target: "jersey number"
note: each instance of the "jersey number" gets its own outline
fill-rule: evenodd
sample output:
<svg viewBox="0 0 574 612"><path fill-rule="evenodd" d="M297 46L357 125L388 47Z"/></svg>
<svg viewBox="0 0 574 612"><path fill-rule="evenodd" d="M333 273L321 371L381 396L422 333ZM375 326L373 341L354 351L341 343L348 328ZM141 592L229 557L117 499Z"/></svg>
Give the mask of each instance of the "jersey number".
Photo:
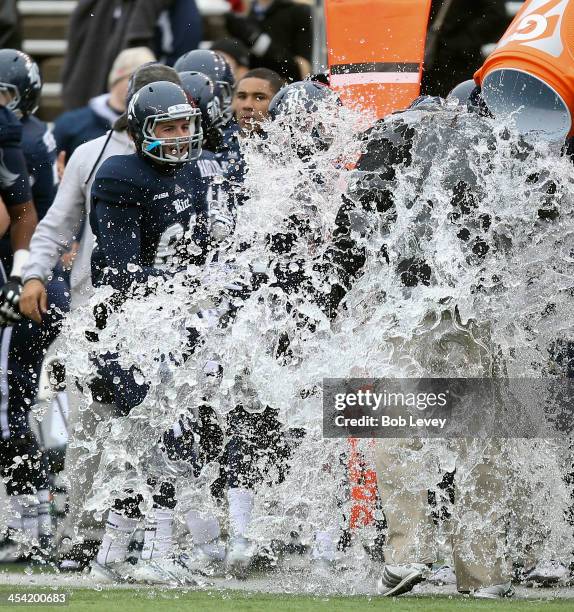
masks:
<svg viewBox="0 0 574 612"><path fill-rule="evenodd" d="M166 269L173 257L175 256L178 243L183 239L186 231L184 227L181 223L175 223L170 226L164 231L159 240L155 260L155 267L159 269ZM196 215L194 214L190 216L189 228L190 230L195 221Z"/></svg>

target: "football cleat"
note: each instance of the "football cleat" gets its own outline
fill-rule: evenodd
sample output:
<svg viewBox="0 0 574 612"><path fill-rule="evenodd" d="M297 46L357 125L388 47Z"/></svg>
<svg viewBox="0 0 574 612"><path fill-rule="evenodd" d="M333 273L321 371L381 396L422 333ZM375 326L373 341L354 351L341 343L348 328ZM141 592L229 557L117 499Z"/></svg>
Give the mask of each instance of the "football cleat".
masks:
<svg viewBox="0 0 574 612"><path fill-rule="evenodd" d="M417 584L425 580L428 569L426 565L418 563L410 563L412 564L390 565L385 565L382 576L379 580L377 587L378 593L383 596L397 596L410 591Z"/></svg>
<svg viewBox="0 0 574 612"><path fill-rule="evenodd" d="M210 544L195 546L190 553L184 553L180 554L179 559L192 574L199 574L205 576L224 576L225 574L223 561L225 560L225 549L222 545Z"/></svg>
<svg viewBox="0 0 574 612"><path fill-rule="evenodd" d="M58 568L62 571L81 571L88 568L97 555L98 550L101 542L97 540L86 540L83 542L75 544L66 552L60 555L58 562Z"/></svg>
<svg viewBox="0 0 574 612"><path fill-rule="evenodd" d="M558 561L552 560L538 562L534 568L524 573L522 578L522 582L535 586L546 587L551 586L557 583L564 582L569 578L570 574L568 568Z"/></svg>
<svg viewBox="0 0 574 612"><path fill-rule="evenodd" d="M254 544L244 537L236 537L231 539L229 544L225 561L227 569L229 573L239 578L245 577L253 559L255 552L255 548Z"/></svg>
<svg viewBox="0 0 574 612"><path fill-rule="evenodd" d="M510 582L502 584L494 585L478 589L473 592L473 597L480 599L492 599L509 598L514 595L514 590L512 587Z"/></svg>
<svg viewBox="0 0 574 612"><path fill-rule="evenodd" d="M20 558L20 545L13 538L15 534L15 529L7 528L0 538L0 563L12 563L18 561Z"/></svg>
<svg viewBox="0 0 574 612"><path fill-rule="evenodd" d="M99 583L108 584L115 584L120 583L133 582L132 575L134 566L129 563L117 561L104 564L100 564L95 559L91 564L90 577L94 579Z"/></svg>
<svg viewBox="0 0 574 612"><path fill-rule="evenodd" d="M456 585L456 576L454 570L451 566L447 565L443 565L432 571L426 582L437 586L452 585Z"/></svg>
<svg viewBox="0 0 574 612"><path fill-rule="evenodd" d="M197 579L187 567L184 560L179 555L162 558L147 560L140 560L131 573L133 580L139 583L172 586L197 586L200 584Z"/></svg>

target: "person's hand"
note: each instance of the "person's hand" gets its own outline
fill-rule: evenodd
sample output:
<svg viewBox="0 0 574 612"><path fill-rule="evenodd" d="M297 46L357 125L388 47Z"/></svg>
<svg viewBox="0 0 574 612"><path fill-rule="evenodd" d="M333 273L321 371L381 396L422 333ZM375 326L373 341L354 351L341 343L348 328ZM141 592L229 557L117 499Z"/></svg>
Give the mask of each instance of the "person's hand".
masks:
<svg viewBox="0 0 574 612"><path fill-rule="evenodd" d="M250 17L246 16L240 16L233 13L226 13L225 18L226 28L231 37L237 38L249 46L253 45L262 33L262 31L257 21Z"/></svg>
<svg viewBox="0 0 574 612"><path fill-rule="evenodd" d="M19 305L21 314L30 319L40 324L42 323L42 315L46 313L48 309L48 300L46 288L40 279L31 279L25 283L20 296L20 301Z"/></svg>
<svg viewBox="0 0 574 612"><path fill-rule="evenodd" d="M11 325L19 321L21 317L18 305L22 288L21 279L18 277L10 277L0 290L0 325Z"/></svg>
<svg viewBox="0 0 574 612"><path fill-rule="evenodd" d="M66 162L66 151L62 151L58 154L57 159L56 166L57 170L58 180L61 181L64 173Z"/></svg>
<svg viewBox="0 0 574 612"><path fill-rule="evenodd" d="M64 270L67 271L71 270L79 249L79 242L74 242L71 247L69 252L63 254L60 259L61 264Z"/></svg>

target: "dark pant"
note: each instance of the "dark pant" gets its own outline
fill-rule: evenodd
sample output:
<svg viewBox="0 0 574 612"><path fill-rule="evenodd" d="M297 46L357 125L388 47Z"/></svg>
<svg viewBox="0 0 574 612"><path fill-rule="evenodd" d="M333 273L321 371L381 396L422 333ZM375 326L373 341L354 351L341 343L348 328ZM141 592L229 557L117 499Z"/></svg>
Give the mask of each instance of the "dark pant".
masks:
<svg viewBox="0 0 574 612"><path fill-rule="evenodd" d="M63 316L69 309L69 288L65 281L56 276L47 286L49 309L40 325L25 318L11 326L2 328L0 350L0 424L3 440L29 431L28 420L28 413L36 398L43 359L49 347L59 333Z"/></svg>
<svg viewBox="0 0 574 612"><path fill-rule="evenodd" d="M29 412L36 398L43 359L50 345L58 335L63 317L69 308L69 289L67 284L62 278L55 276L48 286L48 301L50 308L39 325L27 319L23 319L12 326L3 328L1 332L0 349L0 428L1 432L0 449L1 463L3 477L8 479L6 489L10 496L48 488L48 472L46 463L36 439L29 426ZM22 457L28 457L23 461L17 461Z"/></svg>
<svg viewBox="0 0 574 612"><path fill-rule="evenodd" d="M44 454L41 450L35 437L30 431L17 437L13 437L7 440L2 440L0 447L0 473L5 482L6 492L8 496L35 494L38 490L47 489L49 485L47 461Z"/></svg>

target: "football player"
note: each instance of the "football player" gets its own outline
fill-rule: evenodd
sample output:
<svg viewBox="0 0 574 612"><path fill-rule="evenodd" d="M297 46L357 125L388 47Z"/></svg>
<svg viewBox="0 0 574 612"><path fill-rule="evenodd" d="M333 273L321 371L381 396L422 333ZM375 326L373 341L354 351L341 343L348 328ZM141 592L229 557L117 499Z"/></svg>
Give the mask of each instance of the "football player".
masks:
<svg viewBox="0 0 574 612"><path fill-rule="evenodd" d="M238 128L235 136L239 144L245 138L259 137L264 140L265 136L264 124L269 118L269 107L272 100L285 85L285 81L274 71L264 68L257 68L249 71L239 80L235 88L232 103L233 112ZM244 159L240 147L235 157L228 165L225 187L229 193L227 198L232 202L234 207L241 206L244 176L246 170Z"/></svg>
<svg viewBox="0 0 574 612"><path fill-rule="evenodd" d="M268 108L273 98L285 85L285 81L276 73L266 68L259 68L248 71L238 82L235 89L232 103L235 116L243 137L253 133L261 133L263 129L262 123L269 118Z"/></svg>
<svg viewBox="0 0 574 612"><path fill-rule="evenodd" d="M380 232L396 222L398 212L396 179L400 165L423 167L419 189L424 190L424 180L432 180L434 165L421 165L443 152L439 146L431 150L427 143L434 137L425 130L428 124L443 126L440 143L457 153L468 147L465 125L474 123L480 109L472 102L464 101L458 109L439 98L424 96L413 102L408 109L378 122L364 134L365 147L356 165L356 180L338 214L329 256L338 269L342 281L337 301L364 272L364 267L370 257L365 246ZM507 470L498 441L487 438L481 440L481 450L472 456L472 469L468 471L469 438L462 438L453 449L458 471L443 480L439 487L446 489L454 503L454 516L478 516L484 527L476 530L452 520L451 541L456 569L456 581L459 591L472 593L474 597L493 599L511 597L513 592L508 554L500 544L505 542L504 520ZM377 586L380 596L394 597L411 591L416 584L426 581L436 554L434 514L428 509L429 496L425 486L413 486L408 470L416 474L428 459L422 459L419 444L411 439L380 439L375 448L375 461L382 507L387 523L387 543L385 549L385 565ZM458 312L445 298L436 319L446 330L441 334L438 323L433 323L434 345L426 345L424 324L417 332L418 356L407 342L399 349L397 358L414 355L423 371L445 376L451 360L441 365L434 346L440 345L446 356L449 341L465 352L464 363L468 371L477 372L492 356L492 342L474 330L488 328L484 321L475 322L471 317L463 325ZM449 176L452 214L448 216L455 235L468 249L468 263L482 266L494 247L489 242L490 214L474 215L477 208L466 206L467 202L481 200L473 179L463 170L460 178ZM387 265L402 286L408 288L409 299L415 299L416 292L440 282L435 277L434 264L415 250L404 252L383 244L374 256ZM490 127L477 121L477 138L490 137ZM465 168L470 159L462 156L460 168ZM452 495L452 480L456 486L463 485ZM471 474L466 484L460 474ZM444 573L445 578L453 580L452 572ZM407 454L409 461L396 461ZM500 513L493 518L493 507ZM437 206L430 200L426 206Z"/></svg>
<svg viewBox="0 0 574 612"><path fill-rule="evenodd" d="M127 115L123 114L106 135L79 146L68 162L53 204L34 232L30 245L30 256L23 270L24 286L20 302L21 313L34 321L40 322L48 304L47 286L60 257L75 241L79 240L79 249L71 271L71 308L80 307L88 301L93 293L90 262L94 239L88 220L89 210L89 195L96 171L110 156L134 154L136 148L127 133ZM84 569L95 555L103 534L103 522L95 520L93 514L83 510L83 505L90 491L99 460L99 453L88 459L86 449L93 440L97 424L110 418L115 412L114 404L93 400L88 411L80 409L84 397L73 380L67 385L70 410L68 427L74 442L67 450L65 466L69 489L68 515L58 530L57 543L65 538L73 542L69 550L60 549L60 567L67 570ZM180 80L175 70L157 63L149 63L136 70L130 79L127 100L145 85L158 80L169 81L179 84Z"/></svg>
<svg viewBox="0 0 574 612"><path fill-rule="evenodd" d="M210 233L213 240L220 243L230 236L233 228L232 215L228 205L228 199L223 187L223 179L228 167L228 161L218 154L223 144L223 117L219 98L216 94L215 86L209 77L200 72L180 72L181 83L188 96L201 110L203 131L205 136L203 152L197 163L201 174L208 183L208 204L210 220ZM192 536L194 548L188 555L186 564L189 569L211 575L221 569L221 563L225 557L225 549L220 540L221 531L219 521L215 515L201 516L196 510L190 510L186 515L186 524ZM201 444L206 460L221 459L220 455L224 435L216 414L211 408L205 406L200 409L200 429L199 433ZM221 486L211 489L219 500L222 496ZM220 365L213 361L210 365L216 373Z"/></svg>
<svg viewBox="0 0 574 612"><path fill-rule="evenodd" d="M181 56L173 66L179 73L186 72L201 72L210 78L214 85L215 93L220 99L223 121L223 134L224 140L222 149L218 154L219 158L230 163L239 157L239 144L237 136L238 127L233 115L232 103L235 80L230 66L223 56L213 51L207 50L193 50Z"/></svg>
<svg viewBox="0 0 574 612"><path fill-rule="evenodd" d="M41 366L46 350L57 335L62 315L68 308L68 287L64 279L54 278L49 286L50 304L54 305L39 324L19 319L17 311L5 314L5 323L12 323L2 331L2 345L6 361L3 369L2 402L9 425L5 433L10 436L23 436L27 439L33 454L37 452L37 444L33 435L29 430L28 418L29 410L36 397ZM32 115L37 109L42 86L38 66L23 52L3 48L0 52L0 95L5 105L20 121L22 128L22 148L28 171L33 198L39 219L45 214L52 202L56 191L55 142L47 126ZM29 522L36 521L35 531L41 541L41 550L48 551L51 534L51 520L49 510L49 497L44 458L36 474L29 476L38 489L38 501L36 510L25 510L25 502L21 503L23 514L36 514ZM12 254L10 240L6 237L0 243L4 265L14 267L9 283L13 303L17 302L21 288L21 270L28 253L20 250ZM10 558L9 550L14 550L13 542L9 536L2 543L5 560Z"/></svg>
<svg viewBox="0 0 574 612"><path fill-rule="evenodd" d="M313 158L317 152L327 150L331 143L330 135L314 117L320 107L329 108L333 112L340 103L335 93L324 85L311 82L302 82L289 85L278 92L268 104L268 112L282 130L296 130L302 122L303 127L297 137L293 137L291 153L304 161L297 193L301 194L303 210L285 214L285 218L265 240L268 247L269 263L266 269L253 274L252 289L265 295L266 286L282 291L292 317L297 318L298 326L313 330L316 323L303 313L298 314L296 304L304 300L320 305L327 316L332 316L330 302L321 292L314 289L327 283L317 281L314 265L321 235L317 235L317 213L305 203L310 193L327 189L313 166ZM231 572L241 575L248 570L256 549L247 538L257 487L269 480L269 474L277 469L282 479L293 445L289 438L297 439L302 432L296 431L286 433L279 419L277 410L267 405L263 411L251 410L251 406L237 406L228 416L228 441L226 447L226 473L231 535L226 561ZM295 363L288 333L278 329L277 336L278 340L274 352L277 360L286 365ZM243 173L230 180L232 192L238 204L244 203L251 195L243 183ZM289 162L276 152L269 152L269 163L282 167ZM240 88L243 81L264 81L265 72L251 71L262 78L245 76L236 91L248 91L249 82L244 90ZM256 89L265 85L266 92L281 80L273 78L273 82L253 83ZM251 249L251 245L243 244L241 248L245 258ZM260 260L260 254L255 254L253 260ZM332 536L328 548L332 552ZM241 215L241 208L237 208L237 216ZM331 534L323 534L325 539Z"/></svg>
<svg viewBox="0 0 574 612"><path fill-rule="evenodd" d="M199 72L180 72L179 75L182 82L182 86L188 97L200 110L204 139L202 153L197 163L201 175L206 181L208 185L207 195L210 220L210 233L213 240L222 241L230 235L232 227L231 213L228 206L228 199L223 189L223 179L229 167L229 163L225 150L223 131L224 123L220 100L216 93L216 87L209 77Z"/></svg>
<svg viewBox="0 0 574 612"><path fill-rule="evenodd" d="M111 286L116 293L102 308L106 310L134 295L153 278L165 279L171 276L178 261L201 264L209 247L206 184L193 161L200 156L203 137L200 110L190 104L182 88L173 83L159 81L145 86L133 95L128 105L128 131L136 146L136 154L110 157L98 170L91 193L90 222L96 241L92 259L92 277L95 286ZM172 543L174 512L176 504L174 483L169 480L148 483L153 487L154 508L146 518L145 537L142 558L130 576L137 581L164 584L184 584L189 582L189 573L182 558L174 554ZM114 582L124 580L129 569L125 563L129 538L139 522L139 499L126 491L126 497L117 501L109 512L103 540L91 573L99 579ZM108 353L99 357L101 382L114 399L118 414L126 415L145 398L148 386L137 384L134 377L135 366L126 370L120 367L114 355Z"/></svg>

